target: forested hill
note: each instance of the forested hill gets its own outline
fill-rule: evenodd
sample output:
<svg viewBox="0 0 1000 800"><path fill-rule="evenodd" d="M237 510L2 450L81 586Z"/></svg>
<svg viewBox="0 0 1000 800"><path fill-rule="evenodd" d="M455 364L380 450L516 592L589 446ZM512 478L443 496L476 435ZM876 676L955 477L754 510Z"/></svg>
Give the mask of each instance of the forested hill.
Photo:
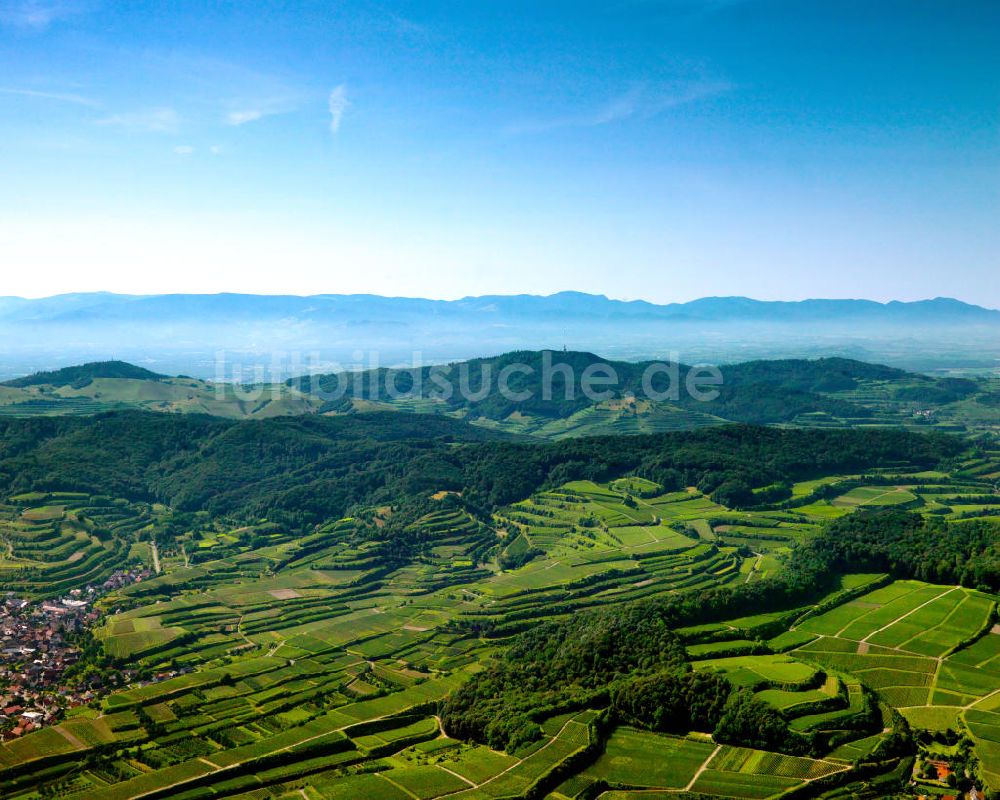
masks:
<svg viewBox="0 0 1000 800"><path fill-rule="evenodd" d="M933 383L932 379L902 369L845 358L832 357L816 359L788 359L748 361L724 366L724 376L729 384L736 385L770 384L805 392L829 392L856 388L861 381L915 381L923 383Z"/></svg>
<svg viewBox="0 0 1000 800"><path fill-rule="evenodd" d="M895 426L978 432L990 428L1000 396L1000 378L937 378L846 358L762 360L722 365L717 373L680 363L615 361L590 352L524 351L430 367L366 370L297 377L284 382L247 385L163 376L124 362L101 362L36 374L0 386L0 416L85 415L132 408L170 413L200 413L235 419L390 410L449 415L486 427L548 440L582 436L655 433L736 422L816 427ZM710 381L692 389L688 378Z"/></svg>
<svg viewBox="0 0 1000 800"><path fill-rule="evenodd" d="M41 372L5 382L3 385L14 388L45 385L55 387L72 386L78 388L82 388L90 384L93 380L101 378L158 381L166 377L141 367L122 361L107 361L105 362L93 362L76 366L71 366L52 371Z"/></svg>
<svg viewBox="0 0 1000 800"><path fill-rule="evenodd" d="M939 378L845 358L764 360L721 365L715 374L683 363L613 361L589 352L514 351L494 357L422 368L375 370L314 376L288 381L287 387L319 402L323 413L348 413L376 402L382 407L451 414L482 424L549 439L588 435L661 432L729 422L833 427L938 425L948 430L974 430L995 417L997 381L986 378ZM716 380L691 390L690 381L708 377Z"/></svg>
<svg viewBox="0 0 1000 800"><path fill-rule="evenodd" d="M865 380L924 385L934 380L893 368L840 358L758 361L720 366L721 382L701 388L714 390L710 399L688 390L688 376L705 374L684 363L613 361L588 352L516 351L493 357L417 369L381 369L360 373L338 373L288 381L307 395L318 387L329 398L319 409L326 412L348 412L360 399L394 403L389 387L406 402L413 398L434 401L437 408L510 425L511 418L537 424L567 419L569 427L591 434L638 427L634 432L697 426L722 421L768 424L792 421L804 415L820 414L830 418L868 419L871 409L850 400L825 393L855 389ZM584 391L584 383L596 376L609 379ZM596 409L596 420L583 414ZM630 418L644 417L645 427ZM501 375L507 390L500 391Z"/></svg>
<svg viewBox="0 0 1000 800"><path fill-rule="evenodd" d="M618 397L628 394L643 397L650 387L658 393L668 393L672 381L680 391L675 401L686 406L699 402L682 390L694 367L679 362L673 375L666 367L670 362L647 361L633 362L610 360L590 352L512 351L498 356L416 369L384 369L368 371L361 376L345 372L291 380L287 383L308 392L317 385L326 393L347 397L375 397L391 385L396 391L426 397L439 396L444 382L453 387L468 386L468 392L453 392L443 400L452 408L467 408L494 419L518 411L561 417L595 402L582 391L587 370L600 366L612 370L615 382L595 386ZM782 394L787 402L789 393L807 393L813 406L819 410L827 400L815 393L856 388L862 380L934 382L930 378L890 367L842 358L753 361L719 366L722 379L720 390L754 387L755 393ZM530 398L523 401L505 399L498 390L498 376L506 371L510 393L529 392ZM705 405L714 412L723 405L713 402ZM749 399L749 393L740 391L731 396ZM486 389L485 397L476 396Z"/></svg>
<svg viewBox="0 0 1000 800"><path fill-rule="evenodd" d="M257 518L267 515L303 525L344 515L359 505L416 502L439 490L462 491L468 503L485 507L513 502L544 486L581 478L604 479L633 471L669 488L696 485L705 492L723 492L731 503L747 502L751 489L812 476L853 472L900 463L931 467L963 449L961 441L941 435L924 436L897 430L847 430L781 429L738 425L633 437L590 437L551 443L522 443L451 418L382 412L339 417L308 416L234 422L205 416L117 412L89 418L37 418L0 421L0 486L7 497L30 491L76 491L166 503L180 509Z"/></svg>

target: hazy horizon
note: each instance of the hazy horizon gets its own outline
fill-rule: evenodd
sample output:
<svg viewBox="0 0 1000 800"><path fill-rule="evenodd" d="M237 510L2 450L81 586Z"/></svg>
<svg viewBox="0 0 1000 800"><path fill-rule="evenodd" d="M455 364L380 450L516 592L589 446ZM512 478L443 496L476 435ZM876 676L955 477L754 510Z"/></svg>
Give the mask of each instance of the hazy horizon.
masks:
<svg viewBox="0 0 1000 800"><path fill-rule="evenodd" d="M361 363L390 366L448 362L520 350L563 349L589 351L620 360L668 359L696 363L727 363L764 358L836 355L918 369L996 369L1000 361L1000 312L952 300L889 304L852 300L821 300L810 303L753 301L742 298L705 298L686 304L625 303L597 295L574 293L553 296L495 295L448 301L366 295L145 295L84 294L36 300L0 298L0 378L84 362L120 359L154 367L161 372L216 376L219 364L272 369L284 376L299 374L305 361L319 369Z"/></svg>
<svg viewBox="0 0 1000 800"><path fill-rule="evenodd" d="M657 301L642 296L634 297L617 296L609 293L585 292L574 289L564 289L546 293L519 292L445 296L383 294L371 292L342 293L338 292L319 292L306 294L291 292L245 292L231 291L209 292L156 292L147 294L120 292L107 289L97 289L86 291L28 295L24 294L1 294L0 299L35 300L45 300L78 295L106 295L142 298L170 296L217 296L228 295L254 297L285 297L306 299L312 297L370 297L391 300L425 300L435 302L452 302L490 297L514 298L519 297L549 298L561 295L582 295L620 302L644 302L656 305L682 305L702 300L725 299L742 299L763 303L794 303L818 301L870 302L885 305L893 303L919 303L940 300L952 300L990 310L1000 310L1000 306L994 306L953 295L920 296L908 301L893 297L880 298L861 296L812 296L799 298L779 297L759 297L730 294L716 294Z"/></svg>

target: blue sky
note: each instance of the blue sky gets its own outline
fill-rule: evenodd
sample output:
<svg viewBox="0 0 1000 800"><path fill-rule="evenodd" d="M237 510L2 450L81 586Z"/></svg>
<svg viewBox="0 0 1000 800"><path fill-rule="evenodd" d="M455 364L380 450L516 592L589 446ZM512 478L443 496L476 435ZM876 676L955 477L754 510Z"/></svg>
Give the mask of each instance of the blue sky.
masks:
<svg viewBox="0 0 1000 800"><path fill-rule="evenodd" d="M910 299L946 295L1000 307L1000 5L990 0L809 0L619 0L615 2L384 2L216 3L77 0L0 0L0 294L39 296L65 291L322 293L358 292L451 298L472 294L580 290L663 302L730 293L765 298L850 297Z"/></svg>

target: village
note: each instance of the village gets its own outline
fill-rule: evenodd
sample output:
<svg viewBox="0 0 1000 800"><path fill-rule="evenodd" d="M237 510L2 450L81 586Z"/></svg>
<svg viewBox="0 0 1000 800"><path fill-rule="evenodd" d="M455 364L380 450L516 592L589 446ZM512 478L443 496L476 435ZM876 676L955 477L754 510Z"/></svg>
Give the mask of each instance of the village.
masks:
<svg viewBox="0 0 1000 800"><path fill-rule="evenodd" d="M918 736L919 755L914 763L912 771L911 788L920 800L983 800L984 795L974 783L971 772L966 766L970 753L971 743L963 740L955 731L940 732L933 738L926 735Z"/></svg>
<svg viewBox="0 0 1000 800"><path fill-rule="evenodd" d="M0 739L7 741L18 738L39 728L58 722L69 709L94 702L109 691L134 681L137 673L132 669L95 670L83 668L80 644L87 630L98 622L101 614L94 606L96 600L111 591L148 578L153 573L143 568L117 570L101 583L74 589L62 598L35 601L19 598L9 591L0 605Z"/></svg>

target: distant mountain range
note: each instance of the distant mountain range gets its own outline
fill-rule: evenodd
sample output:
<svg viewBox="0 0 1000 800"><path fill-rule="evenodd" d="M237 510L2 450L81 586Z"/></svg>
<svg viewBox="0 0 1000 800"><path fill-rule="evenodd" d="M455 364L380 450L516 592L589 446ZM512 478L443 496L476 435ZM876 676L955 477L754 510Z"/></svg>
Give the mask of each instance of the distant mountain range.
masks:
<svg viewBox="0 0 1000 800"><path fill-rule="evenodd" d="M547 296L525 295L488 295L451 301L369 295L316 295L312 296L225 294L204 295L178 294L144 296L97 293L67 294L38 299L0 297L0 321L73 323L119 320L172 322L202 319L209 313L236 319L287 319L322 321L347 320L378 323L411 318L474 318L479 322L509 318L577 319L584 315L600 319L652 319L682 321L754 321L775 322L859 319L893 323L1000 323L1000 311L943 297L913 302L890 301L886 303L857 299L820 299L797 301L763 301L742 297L707 297L683 303L656 304L641 300L623 301L597 295L568 291Z"/></svg>
<svg viewBox="0 0 1000 800"><path fill-rule="evenodd" d="M744 361L756 358L842 356L918 369L961 366L988 367L1000 364L1000 311L945 298L912 302L853 300L760 301L742 297L710 297L683 303L656 304L640 300L623 301L577 292L563 292L549 296L493 295L449 301L358 295L279 296L234 294L133 296L104 293L68 294L39 299L0 297L0 378L10 378L75 362L124 359L162 372L219 378L218 352L246 366L272 366L294 354L309 354L311 370L330 371L356 363L359 352L377 352L382 363L412 363L415 351L428 362L442 362L522 349L558 348L602 352L623 359L663 358L672 352L687 363ZM304 371L292 364L278 364L276 378Z"/></svg>

